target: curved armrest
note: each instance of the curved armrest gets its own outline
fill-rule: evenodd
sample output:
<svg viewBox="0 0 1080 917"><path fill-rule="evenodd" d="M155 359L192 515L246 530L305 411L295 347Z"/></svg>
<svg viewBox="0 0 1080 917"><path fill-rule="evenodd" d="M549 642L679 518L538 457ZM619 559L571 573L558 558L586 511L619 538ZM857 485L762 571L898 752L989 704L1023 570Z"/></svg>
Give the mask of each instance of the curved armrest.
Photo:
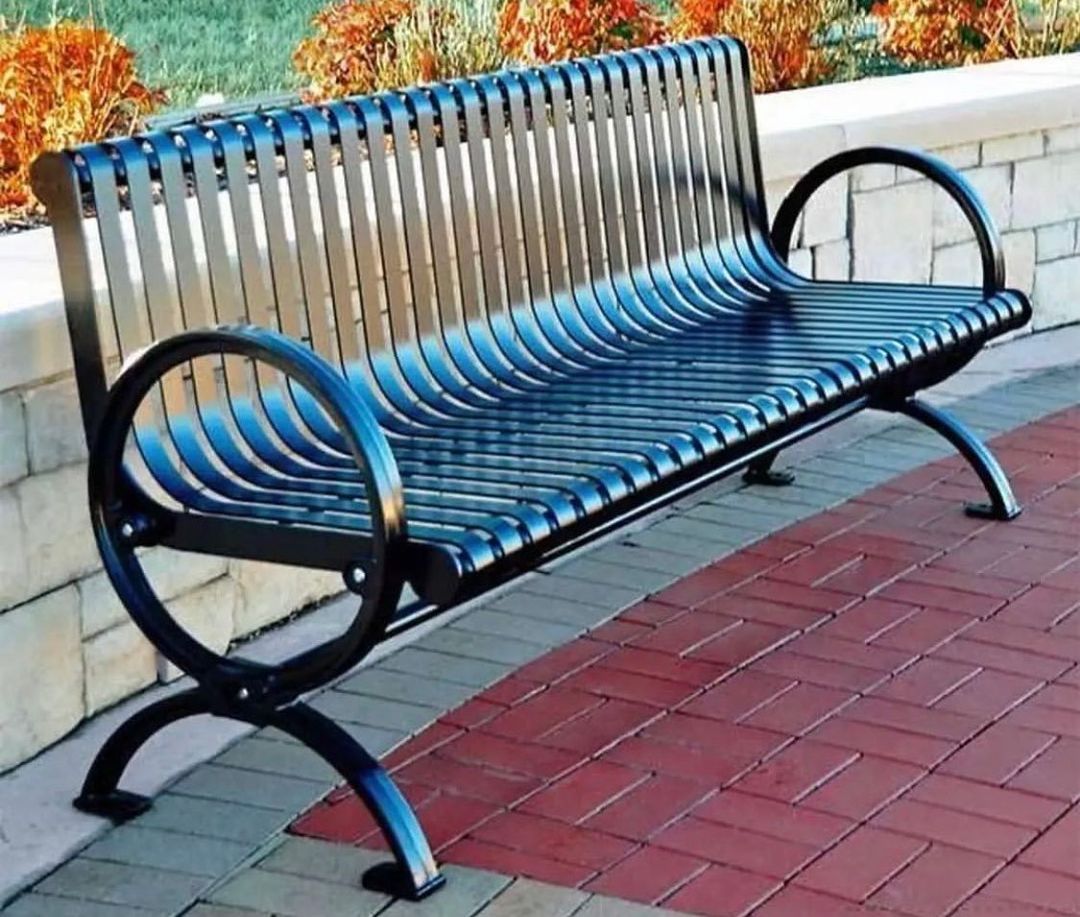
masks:
<svg viewBox="0 0 1080 917"><path fill-rule="evenodd" d="M778 210L772 226L772 240L777 253L786 261L798 216L813 193L824 183L841 172L867 164L890 164L904 167L921 173L946 191L961 208L974 229L980 252L983 269L983 288L987 295L1005 289L1005 267L1001 236L989 213L975 189L963 175L938 157L912 149L878 146L871 146L844 151L826 159L813 168L795 184Z"/></svg>
<svg viewBox="0 0 1080 917"><path fill-rule="evenodd" d="M403 485L391 447L373 415L339 370L299 342L269 329L246 325L210 327L181 333L158 341L129 357L109 391L90 451L89 498L92 524L106 570L130 613L159 649L179 667L203 681L235 670L235 665L205 648L171 618L138 566L135 549L153 529L155 504L133 480L123 461L127 439L140 404L168 372L199 357L229 354L249 358L273 367L305 389L336 426L363 476L372 525L371 557L363 562L360 593L364 599L353 623L343 634L278 666L272 675L277 688L292 686L295 695L353 664L361 651L383 632L400 594L400 554L407 536ZM351 568L343 572L351 589ZM243 690L254 695L255 686Z"/></svg>
<svg viewBox="0 0 1080 917"><path fill-rule="evenodd" d="M313 351L292 339L273 330L258 326L238 325L211 327L183 332L152 344L133 355L125 363L109 392L107 406L94 447L104 438L99 434L106 429L126 432L143 397L169 370L202 355L235 354L264 362L294 379L310 393L336 424L362 472L372 500L375 528L383 532L388 542L405 534L404 496L400 475L390 445L374 417L338 370Z"/></svg>

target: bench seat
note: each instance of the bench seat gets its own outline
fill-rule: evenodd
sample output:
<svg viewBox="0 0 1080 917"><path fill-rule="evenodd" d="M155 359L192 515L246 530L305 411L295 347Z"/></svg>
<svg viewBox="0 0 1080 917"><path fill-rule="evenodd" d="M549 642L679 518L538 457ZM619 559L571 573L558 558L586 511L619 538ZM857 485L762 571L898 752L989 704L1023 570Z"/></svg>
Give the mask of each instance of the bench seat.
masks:
<svg viewBox="0 0 1080 917"><path fill-rule="evenodd" d="M671 476L700 474L700 466L715 465L860 397L878 398L896 387L911 388L902 379L941 365L1028 321L1030 307L1020 293L1004 291L988 298L968 288L899 288L890 285L799 283L780 297L739 310L729 308L646 342L615 339L587 365L552 365L562 376L551 381L507 383L485 403L464 404L449 395L409 415L387 415L382 419L403 480L410 539L417 548L409 582L423 599L449 604L477 588L469 579L527 565L553 541L570 536L599 513L619 515L620 505L662 491ZM322 440L293 423L291 434L308 448L300 452L285 446L261 458L279 473L249 466L207 484L206 491L172 493L192 511L351 532L371 532L360 473L331 429ZM209 441L202 446L222 465L233 443ZM365 398L370 390L358 379L357 393ZM171 472L171 464L157 469L161 481Z"/></svg>

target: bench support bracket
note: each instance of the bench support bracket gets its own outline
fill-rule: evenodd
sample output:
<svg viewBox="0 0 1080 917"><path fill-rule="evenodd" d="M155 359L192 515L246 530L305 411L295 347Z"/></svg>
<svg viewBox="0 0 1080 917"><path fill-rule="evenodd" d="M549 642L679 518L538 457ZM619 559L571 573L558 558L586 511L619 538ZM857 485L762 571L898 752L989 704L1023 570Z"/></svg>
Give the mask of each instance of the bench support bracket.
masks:
<svg viewBox="0 0 1080 917"><path fill-rule="evenodd" d="M296 702L277 709L258 707L246 709L238 703L228 711L221 710L201 688L191 688L148 705L125 721L101 747L90 768L74 805L82 811L122 823L143 814L152 807L151 799L119 788L120 779L134 755L156 732L182 719L201 714L221 715L263 727L274 727L290 735L328 762L351 786L375 818L396 859L374 867L362 878L365 887L416 902L440 888L445 883L414 811L382 766L339 725L304 703Z"/></svg>
<svg viewBox="0 0 1080 917"><path fill-rule="evenodd" d="M987 492L989 498L988 502L968 504L965 508L967 514L974 517L1005 521L1015 518L1022 510L1014 495L1006 474L996 458L984 443L956 417L941 409L915 398L910 398L888 405L887 409L900 413L920 422L939 433L953 445L975 471Z"/></svg>
<svg viewBox="0 0 1080 917"><path fill-rule="evenodd" d="M796 479L795 473L788 469L776 469L772 467L779 454L778 449L767 453L749 463L743 475L743 481L749 485L760 485L774 487L788 486L794 483Z"/></svg>

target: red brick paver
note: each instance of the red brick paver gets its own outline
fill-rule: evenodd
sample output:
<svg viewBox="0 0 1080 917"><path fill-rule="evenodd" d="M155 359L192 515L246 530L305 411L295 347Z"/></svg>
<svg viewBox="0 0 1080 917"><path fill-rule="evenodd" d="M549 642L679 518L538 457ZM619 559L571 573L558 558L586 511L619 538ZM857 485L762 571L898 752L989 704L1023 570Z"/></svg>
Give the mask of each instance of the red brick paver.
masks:
<svg viewBox="0 0 1080 917"><path fill-rule="evenodd" d="M1010 525L968 519L958 501L979 495L973 475L955 457L915 470L699 571L481 692L388 756L387 763L417 811L439 858L702 915L971 915L1080 914L1080 407L1001 436L994 445L1027 507ZM349 844L380 845L374 823L348 791L337 791L293 824L293 832Z"/></svg>

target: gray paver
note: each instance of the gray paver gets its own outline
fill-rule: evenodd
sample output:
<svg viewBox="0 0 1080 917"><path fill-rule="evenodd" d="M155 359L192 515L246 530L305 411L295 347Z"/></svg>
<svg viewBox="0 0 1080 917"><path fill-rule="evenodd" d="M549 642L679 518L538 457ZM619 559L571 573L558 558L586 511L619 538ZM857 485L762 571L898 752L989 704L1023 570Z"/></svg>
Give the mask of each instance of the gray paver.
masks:
<svg viewBox="0 0 1080 917"><path fill-rule="evenodd" d="M312 751L300 745L271 740L256 734L244 738L213 760L217 763L236 768L274 774L281 774L321 782L332 781L339 778L333 768Z"/></svg>
<svg viewBox="0 0 1080 917"><path fill-rule="evenodd" d="M297 812L306 808L328 790L328 784L274 774L266 774L209 763L197 767L171 787L173 793L200 798L231 802L278 811Z"/></svg>
<svg viewBox="0 0 1080 917"><path fill-rule="evenodd" d="M857 482L861 487L870 487L890 479L893 475L889 472L874 468L836 456L814 457L802 465L799 472L800 476L807 472L817 475L822 475L853 483ZM813 497L817 492L823 496L823 492L808 491L802 490L807 497Z"/></svg>
<svg viewBox="0 0 1080 917"><path fill-rule="evenodd" d="M410 734L405 731L349 722L341 722L337 724L371 754L378 757L406 739ZM272 741L291 744L296 747L302 747L298 740L291 736L278 730L267 728L257 733L260 737ZM314 754L306 749L308 754Z"/></svg>
<svg viewBox="0 0 1080 917"><path fill-rule="evenodd" d="M419 678L390 670L379 665L375 665L347 678L335 685L336 690L416 704L439 707L454 702L458 699L463 700L471 694L471 687L461 684L431 677Z"/></svg>
<svg viewBox="0 0 1080 917"><path fill-rule="evenodd" d="M613 564L625 567L649 569L679 577L691 572L699 566L699 561L686 555L655 549L646 549L626 542L626 540L606 545L596 551L593 557L608 564Z"/></svg>
<svg viewBox="0 0 1080 917"><path fill-rule="evenodd" d="M90 901L65 898L33 892L19 898L3 910L4 917L151 917L155 914L166 914L166 911L154 911L114 904L106 904Z"/></svg>
<svg viewBox="0 0 1080 917"><path fill-rule="evenodd" d="M521 878L505 889L482 913L483 917L569 917L591 898L588 894L577 890Z"/></svg>
<svg viewBox="0 0 1080 917"><path fill-rule="evenodd" d="M364 873L373 866L392 859L388 852L370 850L314 839L298 837L285 837L256 864L259 870L283 873L342 884L359 886Z"/></svg>
<svg viewBox="0 0 1080 917"><path fill-rule="evenodd" d="M183 917L274 917L266 912L228 906L205 903L199 903L184 913Z"/></svg>
<svg viewBox="0 0 1080 917"><path fill-rule="evenodd" d="M530 617L567 624L584 626L596 620L608 617L612 612L605 608L584 602L568 600L550 596L546 596L515 590L486 603L484 607L514 615L519 614Z"/></svg>
<svg viewBox="0 0 1080 917"><path fill-rule="evenodd" d="M766 533L766 529L747 529L730 522L726 524L688 516L671 517L656 525L656 530L686 538L698 538L710 542L715 556L763 537ZM693 513L701 509L701 505L688 512Z"/></svg>
<svg viewBox="0 0 1080 917"><path fill-rule="evenodd" d="M310 706L340 723L354 723L409 732L416 731L441 714L442 710L438 708L400 702L378 697L372 697L331 689L313 699Z"/></svg>
<svg viewBox="0 0 1080 917"><path fill-rule="evenodd" d="M642 566L629 566L624 564L607 562L591 555L576 559L558 567L558 575L569 577L608 588L627 589L638 592L658 589L669 583L674 578L671 573Z"/></svg>
<svg viewBox="0 0 1080 917"><path fill-rule="evenodd" d="M722 505L753 511L763 510L775 512L778 508L785 507L787 512L816 513L835 500L830 494L810 492L789 486L766 488L748 485L716 502ZM810 459L800 465L800 470L813 464L816 459Z"/></svg>
<svg viewBox="0 0 1080 917"><path fill-rule="evenodd" d="M545 648L537 644L515 639L493 635L484 635L458 629L451 624L426 634L418 643L421 647L473 659L517 667L535 658L543 653Z"/></svg>
<svg viewBox="0 0 1080 917"><path fill-rule="evenodd" d="M800 473L793 486L809 491L825 492L836 496L842 499L846 499L855 494L862 491L866 487L855 482L810 470L805 470ZM895 476L896 472L888 472L881 477L882 481Z"/></svg>
<svg viewBox="0 0 1080 917"><path fill-rule="evenodd" d="M633 903L619 899L603 896L594 896L579 910L572 917L683 917L672 910ZM804 917L813 917L809 914Z"/></svg>
<svg viewBox="0 0 1080 917"><path fill-rule="evenodd" d="M480 911L504 888L512 881L510 877L482 870L448 865L442 868L447 880L447 885L436 893L437 897L417 903L400 900L396 901L382 913L379 917L401 917L405 915L416 915L420 917L468 917Z"/></svg>
<svg viewBox="0 0 1080 917"><path fill-rule="evenodd" d="M153 808L133 823L142 827L154 827L183 833L251 843L259 843L279 829L289 820L290 813L218 800L213 800L175 794L168 792L155 797Z"/></svg>
<svg viewBox="0 0 1080 917"><path fill-rule="evenodd" d="M209 877L217 877L233 868L252 851L252 845L220 839L179 834L127 823L111 831L82 851L81 856L91 859L151 867Z"/></svg>
<svg viewBox="0 0 1080 917"><path fill-rule="evenodd" d="M180 911L210 883L207 878L183 873L76 857L66 863L40 883L37 890L45 894L142 908L162 912Z"/></svg>
<svg viewBox="0 0 1080 917"><path fill-rule="evenodd" d="M572 639L581 632L582 627L544 619L522 614L512 614L488 608L482 608L470 612L454 620L454 628L470 632L517 638L529 642L535 643L544 649L554 646Z"/></svg>
<svg viewBox="0 0 1080 917"><path fill-rule="evenodd" d="M468 685L480 689L504 676L511 669L508 665L463 657L427 649L413 644L398 651L380 661L381 667L410 674L435 677Z"/></svg>
<svg viewBox="0 0 1080 917"><path fill-rule="evenodd" d="M245 907L287 917L369 917L385 907L386 897L359 887L258 869L250 869L239 873L214 890L207 898L211 903Z"/></svg>
<svg viewBox="0 0 1080 917"><path fill-rule="evenodd" d="M582 601L615 612L638 600L641 594L639 590L594 582L563 574L561 569L530 581L523 591L543 596L551 596L573 601Z"/></svg>
<svg viewBox="0 0 1080 917"><path fill-rule="evenodd" d="M644 549L655 549L683 555L700 567L716 558L717 554L728 550L727 544L719 548L714 543L688 538L681 534L667 532L653 528L627 536L626 543Z"/></svg>

